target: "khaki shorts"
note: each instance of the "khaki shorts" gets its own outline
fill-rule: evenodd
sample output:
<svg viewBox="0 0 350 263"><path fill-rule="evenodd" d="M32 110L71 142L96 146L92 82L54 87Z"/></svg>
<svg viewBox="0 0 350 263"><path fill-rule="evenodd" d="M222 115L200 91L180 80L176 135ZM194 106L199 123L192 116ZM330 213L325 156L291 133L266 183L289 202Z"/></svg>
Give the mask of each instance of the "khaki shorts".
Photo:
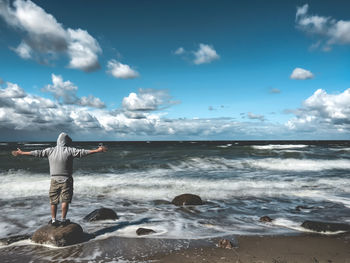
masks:
<svg viewBox="0 0 350 263"><path fill-rule="evenodd" d="M62 204L63 202L67 203L71 203L71 202L73 195L73 178L69 177L65 182L61 183L58 182L53 179L51 179L50 190L49 189L50 204L58 204L61 200Z"/></svg>

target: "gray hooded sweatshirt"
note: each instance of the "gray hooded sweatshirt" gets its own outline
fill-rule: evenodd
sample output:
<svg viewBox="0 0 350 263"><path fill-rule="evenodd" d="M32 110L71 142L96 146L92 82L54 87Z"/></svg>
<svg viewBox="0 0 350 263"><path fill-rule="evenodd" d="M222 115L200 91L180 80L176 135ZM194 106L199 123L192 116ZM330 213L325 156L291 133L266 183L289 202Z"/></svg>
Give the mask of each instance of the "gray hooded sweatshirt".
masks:
<svg viewBox="0 0 350 263"><path fill-rule="evenodd" d="M49 161L50 170L50 174L55 180L60 181L64 181L68 178L72 176L73 170L73 159L77 157L83 157L89 154L89 150L79 149L74 148L70 146L72 142L71 138L65 133L61 133L58 137L57 142L57 146L44 149L40 150L31 151L31 156L42 157L48 157Z"/></svg>

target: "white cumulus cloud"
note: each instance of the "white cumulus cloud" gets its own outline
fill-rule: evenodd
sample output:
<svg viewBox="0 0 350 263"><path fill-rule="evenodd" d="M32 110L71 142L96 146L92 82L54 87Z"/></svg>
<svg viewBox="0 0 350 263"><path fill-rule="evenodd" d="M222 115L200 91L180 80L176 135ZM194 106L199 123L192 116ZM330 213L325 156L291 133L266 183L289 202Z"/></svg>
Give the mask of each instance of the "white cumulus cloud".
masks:
<svg viewBox="0 0 350 263"><path fill-rule="evenodd" d="M24 59L28 59L32 58L32 50L30 46L26 43L23 41L15 48L12 49L20 56L20 57Z"/></svg>
<svg viewBox="0 0 350 263"><path fill-rule="evenodd" d="M332 45L337 44L350 44L350 20L337 20L331 17L328 17L316 15L312 15L308 14L309 4L303 5L305 6L297 7L296 18L296 26L301 30L313 35L320 37L320 39L317 43L317 45L314 44L313 47L318 46L322 43L323 49L324 51L330 50Z"/></svg>
<svg viewBox="0 0 350 263"><path fill-rule="evenodd" d="M86 97L79 98L77 95L78 87L68 80L69 81L64 81L62 77L58 75L52 74L52 84L48 84L42 89L44 92L48 92L52 94L56 100L65 104L73 104L92 107L101 108L105 107L105 105L100 99L90 95Z"/></svg>
<svg viewBox="0 0 350 263"><path fill-rule="evenodd" d="M291 74L290 77L292 79L301 80L310 79L314 78L314 76L312 72L308 70L301 68L295 68Z"/></svg>
<svg viewBox="0 0 350 263"><path fill-rule="evenodd" d="M22 98L26 95L23 89L18 86L18 85L13 83L7 82L7 87L3 89L0 89L0 98Z"/></svg>
<svg viewBox="0 0 350 263"><path fill-rule="evenodd" d="M220 57L217 53L215 49L211 46L206 44L200 44L198 50L194 52L195 58L193 62L196 64L199 64L210 63L215 60L218 60Z"/></svg>
<svg viewBox="0 0 350 263"><path fill-rule="evenodd" d="M198 118L194 119L178 118L166 118L164 109L176 103L172 101L168 92L164 90L146 89L141 89L136 93L131 93L123 99L121 109L109 110L105 108L92 108L88 109L84 106L87 102L82 98L74 104L68 104L25 93L16 83L11 85L0 89L0 133L4 139L10 139L14 136L25 138L31 138L35 140L45 138L53 139L60 131L64 130L82 139L94 139L98 138L111 139L165 139L175 139L238 138L244 139L249 138L265 138L270 135L274 139L277 134L281 134L281 126L268 124L264 122L238 122L230 118ZM66 92L75 92L77 88L71 81L65 81L58 76L54 76L53 82L49 88L51 92L63 101ZM72 93L67 101L71 101ZM37 136L39 130L41 138ZM88 98L87 101L96 101Z"/></svg>
<svg viewBox="0 0 350 263"><path fill-rule="evenodd" d="M127 64L123 64L113 59L109 61L108 60L107 68L108 68L107 72L116 78L129 79L131 79L139 77L139 73L128 65Z"/></svg>
<svg viewBox="0 0 350 263"><path fill-rule="evenodd" d="M79 99L77 103L78 105L91 107L98 108L103 108L105 107L105 103L100 100L102 99L93 96L91 95L87 96L84 96Z"/></svg>
<svg viewBox="0 0 350 263"><path fill-rule="evenodd" d="M87 31L80 29L75 30L71 29L68 29L69 40L68 49L67 51L71 59L68 67L80 69L84 71L92 71L98 69L100 66L98 60L98 54L101 53L101 49L98 43Z"/></svg>
<svg viewBox="0 0 350 263"><path fill-rule="evenodd" d="M122 105L124 110L131 111L153 111L161 109L177 103L177 102L171 100L171 96L169 95L167 90L145 89L139 89L138 93L131 92L128 96L123 98Z"/></svg>
<svg viewBox="0 0 350 263"><path fill-rule="evenodd" d="M265 119L264 115L257 114L251 113L253 112L248 112L247 117L250 119L256 120L265 121Z"/></svg>
<svg viewBox="0 0 350 263"><path fill-rule="evenodd" d="M319 89L314 92L314 94L305 100L301 108L294 111L295 117L287 122L286 126L293 130L316 131L339 131L350 132L350 88L341 93L337 94L328 94L324 89Z"/></svg>
<svg viewBox="0 0 350 263"><path fill-rule="evenodd" d="M62 76L52 74L52 84L49 84L43 88L43 91L51 93L58 101L61 101L66 104L73 104L76 102L77 98L76 93L78 89L79 88L72 83L73 82L67 81L63 81L63 80Z"/></svg>
<svg viewBox="0 0 350 263"><path fill-rule="evenodd" d="M92 71L99 68L98 58L98 54L102 52L98 43L87 31L80 29L66 29L57 21L53 15L49 14L43 9L31 1L15 0L11 6L9 1L0 1L0 15L8 25L19 31L23 37L22 41L17 47L12 49L20 56L25 59L35 59L41 62L46 62L55 58L60 54L65 53L70 57L69 67L79 69L85 71Z"/></svg>
<svg viewBox="0 0 350 263"><path fill-rule="evenodd" d="M206 44L200 43L198 49L196 50L190 51L186 51L183 47L179 47L174 53L176 55L182 55L182 58L186 60L191 60L194 64L198 65L203 64L208 64L216 60L220 59L220 57L217 53L213 46Z"/></svg>
<svg viewBox="0 0 350 263"><path fill-rule="evenodd" d="M180 47L174 51L175 56L176 55L180 55L185 53L185 49L182 47Z"/></svg>

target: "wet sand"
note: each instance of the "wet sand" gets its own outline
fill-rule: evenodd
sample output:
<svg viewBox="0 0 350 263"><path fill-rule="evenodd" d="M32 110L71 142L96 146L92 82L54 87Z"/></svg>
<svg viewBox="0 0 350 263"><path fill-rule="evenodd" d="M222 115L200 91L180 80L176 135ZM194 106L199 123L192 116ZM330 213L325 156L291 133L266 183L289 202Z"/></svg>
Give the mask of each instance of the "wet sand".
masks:
<svg viewBox="0 0 350 263"><path fill-rule="evenodd" d="M201 247L186 249L166 254L160 254L147 258L150 260L155 260L158 262L177 263L214 262L223 262L244 263L248 262L263 263L268 262L277 263L308 262L319 263L323 262L332 263L350 263L350 235L329 236L315 235L285 236L237 236L238 247L231 249L227 249L219 248L214 246L210 247Z"/></svg>
<svg viewBox="0 0 350 263"><path fill-rule="evenodd" d="M197 263L201 262L222 263L226 262L241 263L249 262L262 263L268 262L277 263L307 262L318 263L350 263L350 234L331 236L312 234L306 234L291 236L227 236L223 238L231 240L234 245L234 249L224 249L216 246L220 238L192 240L182 239L167 239L146 237L138 238L131 238L110 236L102 239L94 239L84 243L62 248L55 248L32 244L28 244L28 240L21 244L14 244L0 249L0 262L59 262L63 263L74 262L92 263L117 262L155 262L178 263Z"/></svg>

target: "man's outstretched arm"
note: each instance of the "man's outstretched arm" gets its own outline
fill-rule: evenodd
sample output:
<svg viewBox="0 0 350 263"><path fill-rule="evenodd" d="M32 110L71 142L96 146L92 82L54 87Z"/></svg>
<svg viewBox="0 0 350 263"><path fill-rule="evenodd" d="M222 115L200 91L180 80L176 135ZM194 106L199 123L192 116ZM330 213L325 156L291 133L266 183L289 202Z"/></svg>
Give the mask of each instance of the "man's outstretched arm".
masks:
<svg viewBox="0 0 350 263"><path fill-rule="evenodd" d="M43 157L41 158L47 157L49 156L53 149L51 146L50 148L48 148L41 150L28 151L28 152L23 151L19 148L17 148L17 151L12 151L12 155L16 156L21 155L28 155L36 157Z"/></svg>
<svg viewBox="0 0 350 263"><path fill-rule="evenodd" d="M72 154L74 158L81 158L88 155L101 152L105 152L107 151L107 147L104 146L100 146L96 149L91 150L81 149L71 148Z"/></svg>
<svg viewBox="0 0 350 263"><path fill-rule="evenodd" d="M101 152L105 152L107 151L107 147L105 146L100 146L96 149L92 150L88 150L88 154L92 154Z"/></svg>
<svg viewBox="0 0 350 263"><path fill-rule="evenodd" d="M27 152L23 151L19 148L17 148L17 151L12 151L12 155L16 156L21 155L31 155L31 152Z"/></svg>

